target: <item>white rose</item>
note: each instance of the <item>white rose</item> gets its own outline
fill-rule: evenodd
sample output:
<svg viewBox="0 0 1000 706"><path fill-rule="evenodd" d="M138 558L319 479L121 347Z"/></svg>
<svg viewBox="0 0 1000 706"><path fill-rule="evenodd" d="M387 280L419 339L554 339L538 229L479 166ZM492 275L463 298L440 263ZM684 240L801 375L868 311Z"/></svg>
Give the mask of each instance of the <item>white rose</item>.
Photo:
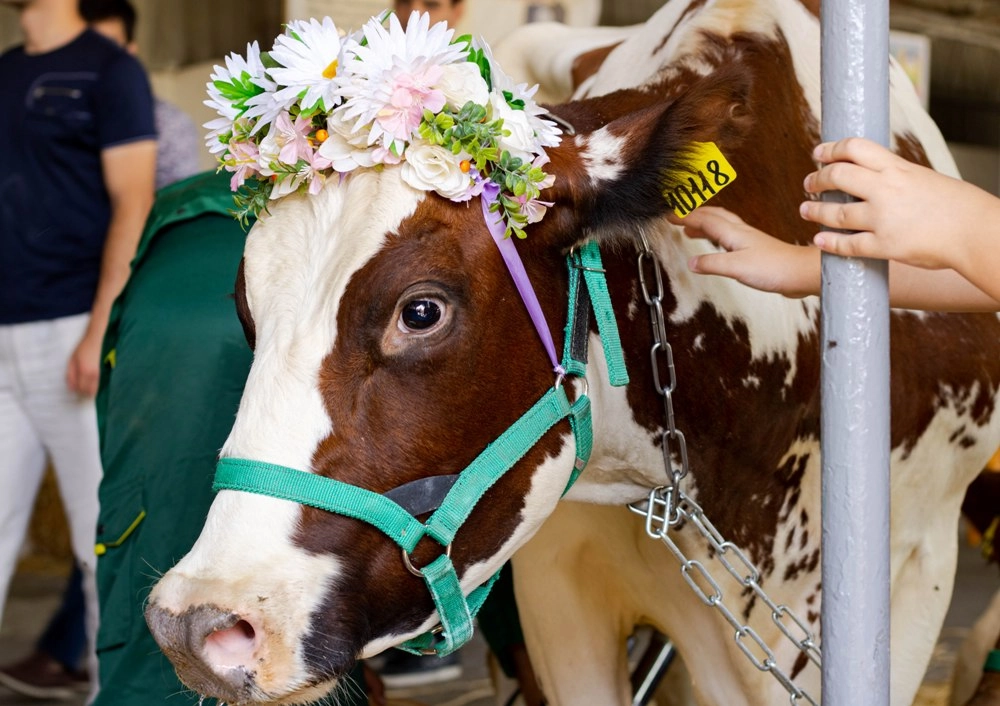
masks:
<svg viewBox="0 0 1000 706"><path fill-rule="evenodd" d="M500 138L499 147L501 151L506 150L513 156L528 162L533 161L536 142L534 131L530 124L528 115L522 110L515 110L508 105L503 95L494 93L489 97L493 108L493 119L503 118L503 131L511 133Z"/></svg>
<svg viewBox="0 0 1000 706"><path fill-rule="evenodd" d="M489 97L488 87L481 75L478 65L466 61L459 63L445 65L443 69L441 78L435 87L444 93L447 105L456 110L460 110L466 102L471 101L479 105L485 105Z"/></svg>
<svg viewBox="0 0 1000 706"><path fill-rule="evenodd" d="M453 200L461 199L467 193L470 183L470 176L461 170L458 158L442 147L421 142L409 146L406 151L401 174L404 181L417 189L434 191L444 197Z"/></svg>
<svg viewBox="0 0 1000 706"><path fill-rule="evenodd" d="M328 138L321 144L318 150L319 155L329 160L333 169L339 172L348 172L357 167L370 167L374 165L372 151L366 143L366 133L360 131L353 133L349 124L334 114L327 119Z"/></svg>

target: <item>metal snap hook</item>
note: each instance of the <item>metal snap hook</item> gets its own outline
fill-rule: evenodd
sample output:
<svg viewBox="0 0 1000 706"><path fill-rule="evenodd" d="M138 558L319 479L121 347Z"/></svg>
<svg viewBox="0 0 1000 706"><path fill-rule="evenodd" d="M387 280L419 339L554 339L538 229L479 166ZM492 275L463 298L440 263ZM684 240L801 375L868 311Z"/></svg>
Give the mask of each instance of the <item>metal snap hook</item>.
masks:
<svg viewBox="0 0 1000 706"><path fill-rule="evenodd" d="M421 648L418 650L422 656L431 656L439 654L439 650L435 647L428 648ZM443 625L439 624L429 631L430 634L436 636L444 634L444 630Z"/></svg>
<svg viewBox="0 0 1000 706"><path fill-rule="evenodd" d="M405 550L401 550L402 557L404 565L410 573L418 577L423 578L424 575L421 569L416 568L411 561L409 556ZM450 544L445 547L445 556L450 558L451 554L452 545Z"/></svg>

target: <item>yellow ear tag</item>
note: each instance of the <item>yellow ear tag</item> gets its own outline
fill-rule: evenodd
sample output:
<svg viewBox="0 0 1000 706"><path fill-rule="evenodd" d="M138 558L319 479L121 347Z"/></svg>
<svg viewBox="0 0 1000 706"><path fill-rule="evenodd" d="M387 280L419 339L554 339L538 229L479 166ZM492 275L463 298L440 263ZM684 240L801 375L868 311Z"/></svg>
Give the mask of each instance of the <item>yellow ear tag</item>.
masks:
<svg viewBox="0 0 1000 706"><path fill-rule="evenodd" d="M735 180L737 175L732 165L728 162L714 142L693 142L689 147L689 161L682 167L683 171L679 175L680 184L664 193L668 205L678 217L683 218L702 205Z"/></svg>

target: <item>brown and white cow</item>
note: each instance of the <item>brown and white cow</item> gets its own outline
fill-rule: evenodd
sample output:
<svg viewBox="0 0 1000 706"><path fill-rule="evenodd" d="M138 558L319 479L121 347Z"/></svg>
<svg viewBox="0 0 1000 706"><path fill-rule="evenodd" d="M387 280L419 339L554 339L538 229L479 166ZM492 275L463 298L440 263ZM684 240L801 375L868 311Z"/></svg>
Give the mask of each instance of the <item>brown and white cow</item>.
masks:
<svg viewBox="0 0 1000 706"><path fill-rule="evenodd" d="M664 425L662 401L652 387L650 319L636 279L636 232L643 228L659 261L666 285L665 312L679 380L674 402L692 462L685 486L725 537L742 546L761 570L761 584L776 603L786 605L819 631L820 588L818 300L788 300L687 271L688 257L709 248L667 221L662 176L690 141L716 141L740 176L713 201L787 241L806 244L812 228L796 216L819 127L819 34L816 20L795 0L684 0L670 3L610 55L588 88L590 97L555 109L578 131L549 152L556 183L544 196L556 203L517 245L555 335L566 321L566 252L588 238L600 242L632 382L625 388L609 387L605 360L595 338L587 374L593 407L594 447L590 464L563 504L559 502L576 455L569 426L559 423L486 494L454 541L452 557L468 593L538 533L518 556L515 572L532 655L551 704L628 704L622 636L637 622L651 623L678 641L700 704L762 706L787 700L785 689L742 657L728 625L689 590L664 548L644 538L641 520L620 507L666 481L659 439ZM257 459L334 478L381 493L420 477L459 472L554 383L539 341L478 211L410 188L394 168L356 173L317 195L286 197L249 233L237 294L255 359L225 456ZM152 631L191 689L233 703L302 703L327 693L354 662L429 629L438 621L424 583L404 569L397 546L368 524L270 497L228 490L219 493L195 548L154 587L146 614ZM899 706L912 702L950 599L956 552L956 523L964 490L1000 441L1000 321L993 315L950 316L899 311L892 316L892 699ZM893 144L904 155L953 172L944 144L901 72L893 69ZM818 670L781 642L768 610L752 597L735 595L734 610L773 646L780 666L818 699ZM685 527L674 538L689 557L709 561L707 544ZM422 566L441 550L424 541L413 555Z"/></svg>

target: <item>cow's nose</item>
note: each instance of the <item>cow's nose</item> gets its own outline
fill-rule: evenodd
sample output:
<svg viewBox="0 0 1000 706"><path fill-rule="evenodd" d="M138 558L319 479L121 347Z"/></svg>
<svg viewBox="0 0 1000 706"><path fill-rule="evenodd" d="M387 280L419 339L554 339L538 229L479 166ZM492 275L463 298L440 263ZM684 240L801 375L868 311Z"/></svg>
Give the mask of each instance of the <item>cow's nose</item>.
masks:
<svg viewBox="0 0 1000 706"><path fill-rule="evenodd" d="M255 652L259 645L259 634L250 621L233 612L210 605L193 606L178 615L151 602L144 613L152 635L162 650L174 664L183 682L198 693L233 700L243 697L252 686L254 676Z"/></svg>
<svg viewBox="0 0 1000 706"><path fill-rule="evenodd" d="M184 652L195 656L200 653L208 637L218 632L228 632L241 621L240 617L231 611L226 611L212 605L202 605L189 608L179 615L151 603L147 606L146 615L147 622L154 637L164 650Z"/></svg>

